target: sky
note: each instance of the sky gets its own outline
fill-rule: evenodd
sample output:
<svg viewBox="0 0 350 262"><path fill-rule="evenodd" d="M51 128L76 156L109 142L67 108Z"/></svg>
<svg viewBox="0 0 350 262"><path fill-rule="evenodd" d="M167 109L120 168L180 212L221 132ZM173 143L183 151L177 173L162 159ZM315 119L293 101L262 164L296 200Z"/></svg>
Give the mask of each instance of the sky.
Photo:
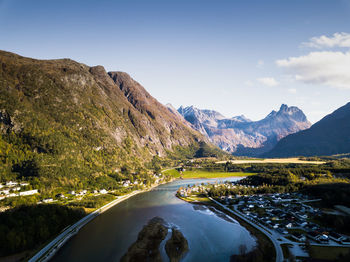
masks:
<svg viewBox="0 0 350 262"><path fill-rule="evenodd" d="M350 101L350 0L188 0L129 0L103 1L53 0L47 1L31 0L0 0L0 49L39 59L68 58L90 65L103 65L107 71L125 71L141 84L157 99L164 104L169 103L176 107L193 105L199 108L217 110L228 118L242 114L253 120L260 120L273 110L278 110L282 103L299 107L313 123Z"/></svg>

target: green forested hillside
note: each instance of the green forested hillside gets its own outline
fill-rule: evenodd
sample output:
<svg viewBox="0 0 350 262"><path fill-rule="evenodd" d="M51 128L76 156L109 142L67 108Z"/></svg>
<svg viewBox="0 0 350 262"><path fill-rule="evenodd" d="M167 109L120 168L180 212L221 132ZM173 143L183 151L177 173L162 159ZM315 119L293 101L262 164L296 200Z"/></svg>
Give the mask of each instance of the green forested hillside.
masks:
<svg viewBox="0 0 350 262"><path fill-rule="evenodd" d="M198 133L189 127L185 121L158 102L138 83L125 73L115 72L108 75L102 66L90 67L68 59L52 60L37 60L23 57L0 50L0 181L7 181L11 179L29 179L34 186L39 185L42 193L54 191L57 187L72 188L92 187L96 184L106 184L113 185L119 179L135 174L139 176L147 176L147 163L156 155L162 157L189 157L203 154L202 149L207 147L207 141ZM201 148L201 152L196 152Z"/></svg>

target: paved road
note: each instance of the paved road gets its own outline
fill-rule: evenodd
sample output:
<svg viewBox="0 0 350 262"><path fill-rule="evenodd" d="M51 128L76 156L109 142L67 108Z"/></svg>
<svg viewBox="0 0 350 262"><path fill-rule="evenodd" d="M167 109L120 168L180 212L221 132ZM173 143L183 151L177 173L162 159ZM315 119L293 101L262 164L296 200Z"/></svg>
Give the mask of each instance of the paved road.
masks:
<svg viewBox="0 0 350 262"><path fill-rule="evenodd" d="M88 215L84 217L73 225L64 230L64 231L53 240L36 254L28 262L38 262L36 261L44 262L49 260L58 250L66 242L80 230L80 229L94 218L116 204L132 196L143 191L135 191L127 195L120 197L115 200L96 210Z"/></svg>
<svg viewBox="0 0 350 262"><path fill-rule="evenodd" d="M278 241L274 234L269 231L265 230L265 229L249 220L242 215L237 212L230 209L224 205L210 197L209 197L212 201L224 208L226 210L235 215L239 217L243 220L262 232L263 233L270 239L274 246L276 251L276 262L282 262L283 260L283 252L279 242Z"/></svg>

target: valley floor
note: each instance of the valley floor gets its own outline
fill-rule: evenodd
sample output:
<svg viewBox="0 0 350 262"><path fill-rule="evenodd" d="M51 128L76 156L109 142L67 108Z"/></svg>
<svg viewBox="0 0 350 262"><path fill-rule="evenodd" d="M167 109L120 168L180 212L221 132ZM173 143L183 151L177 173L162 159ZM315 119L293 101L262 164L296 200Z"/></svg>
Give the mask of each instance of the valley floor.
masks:
<svg viewBox="0 0 350 262"><path fill-rule="evenodd" d="M259 163L273 163L278 164L276 163L287 164L287 163L294 164L323 164L326 162L322 161L312 161L302 160L298 158L276 158L274 159L245 159L231 160L229 161L233 164L240 164ZM228 161L219 161L215 163L219 163L218 164L226 163Z"/></svg>

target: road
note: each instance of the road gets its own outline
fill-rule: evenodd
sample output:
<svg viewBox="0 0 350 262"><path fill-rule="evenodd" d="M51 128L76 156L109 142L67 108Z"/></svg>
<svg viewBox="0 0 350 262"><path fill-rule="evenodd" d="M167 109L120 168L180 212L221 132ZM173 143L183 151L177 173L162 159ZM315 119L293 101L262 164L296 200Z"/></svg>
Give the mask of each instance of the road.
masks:
<svg viewBox="0 0 350 262"><path fill-rule="evenodd" d="M263 233L270 239L274 246L276 251L276 262L282 262L283 260L283 252L279 242L278 241L274 233L272 233L269 231L254 223L243 216L236 211L234 211L217 201L210 197L208 198L211 200L222 207L226 210L233 214L237 216L254 227L259 230Z"/></svg>
<svg viewBox="0 0 350 262"><path fill-rule="evenodd" d="M71 226L66 229L59 235L42 249L31 258L28 262L38 262L36 261L44 262L49 260L59 249L66 242L73 236L85 225L98 215L104 212L113 206L128 198L144 191L134 191L134 192L118 198L115 200L96 210L83 218Z"/></svg>

